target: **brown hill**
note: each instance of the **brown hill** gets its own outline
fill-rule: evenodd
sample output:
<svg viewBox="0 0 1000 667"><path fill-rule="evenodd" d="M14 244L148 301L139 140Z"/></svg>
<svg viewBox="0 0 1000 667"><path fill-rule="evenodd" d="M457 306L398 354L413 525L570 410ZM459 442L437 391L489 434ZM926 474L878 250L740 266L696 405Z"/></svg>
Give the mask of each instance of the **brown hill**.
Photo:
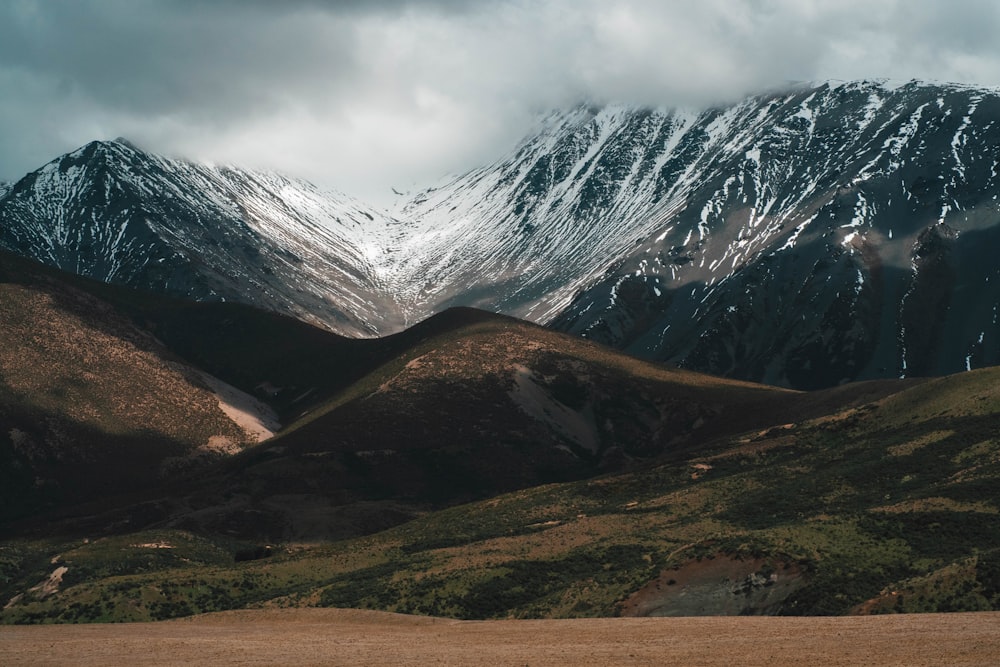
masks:
<svg viewBox="0 0 1000 667"><path fill-rule="evenodd" d="M902 387L895 383L875 383L842 390L807 394L717 378L640 361L592 343L509 318L456 308L385 342L367 361L390 355L389 345L403 351L314 408L276 437L137 507L125 508L126 519L99 517L87 530L123 521L135 527L143 516L160 517L156 525L179 527L201 533L270 541L349 537L378 531L429 511L536 485L583 479L611 472L637 469L684 457L718 438L817 416L879 398ZM336 358L346 358L340 339Z"/></svg>
<svg viewBox="0 0 1000 667"><path fill-rule="evenodd" d="M4 262L0 269L0 477L0 517L22 514L37 505L78 500L100 494L146 488L174 471L186 469L197 463L237 452L267 434L266 425L254 424L251 413L260 412L249 398L182 361L146 332L137 328L107 303L62 281L48 271L34 272L28 264Z"/></svg>
<svg viewBox="0 0 1000 667"><path fill-rule="evenodd" d="M467 310L447 313L448 327L432 318L422 328L437 331L310 412L272 440L230 462L220 477L201 483L195 521L184 520L178 525L201 530L206 516L205 487L225 489L227 503L210 494L206 497L224 516L211 517L211 526L262 539L340 537L376 530L424 511L544 483L578 479L651 461L714 434L771 423L767 413L794 394L781 390L717 379L642 362L583 341L508 318L483 316ZM453 321L470 322L453 328Z"/></svg>

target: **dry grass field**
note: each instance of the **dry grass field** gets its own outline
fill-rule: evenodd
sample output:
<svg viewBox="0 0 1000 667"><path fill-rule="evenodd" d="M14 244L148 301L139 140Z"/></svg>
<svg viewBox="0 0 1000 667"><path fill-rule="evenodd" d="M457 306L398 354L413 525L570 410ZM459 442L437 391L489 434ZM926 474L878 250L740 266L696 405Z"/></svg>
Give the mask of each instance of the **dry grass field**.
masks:
<svg viewBox="0 0 1000 667"><path fill-rule="evenodd" d="M157 623L0 627L0 654L4 665L97 665L120 664L169 665L487 665L685 665L689 667L723 665L830 665L983 666L1000 664L1000 612L807 618L732 617L486 621L470 622L353 610L299 609L226 612Z"/></svg>

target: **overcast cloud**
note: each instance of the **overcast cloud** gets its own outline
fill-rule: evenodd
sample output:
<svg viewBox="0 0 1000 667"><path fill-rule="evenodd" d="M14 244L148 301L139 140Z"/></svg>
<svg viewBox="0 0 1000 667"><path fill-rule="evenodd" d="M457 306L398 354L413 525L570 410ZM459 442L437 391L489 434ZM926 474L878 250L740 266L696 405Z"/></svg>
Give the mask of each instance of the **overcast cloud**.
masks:
<svg viewBox="0 0 1000 667"><path fill-rule="evenodd" d="M429 184L447 172L464 171L511 148L540 112L585 100L676 106L703 106L796 81L867 78L924 79L1000 87L1000 4L992 0L674 0L375 0L209 1L185 0L3 0L0 4L0 180L14 180L52 158L94 139L124 136L155 152L280 170L369 199L385 201L390 189Z"/></svg>

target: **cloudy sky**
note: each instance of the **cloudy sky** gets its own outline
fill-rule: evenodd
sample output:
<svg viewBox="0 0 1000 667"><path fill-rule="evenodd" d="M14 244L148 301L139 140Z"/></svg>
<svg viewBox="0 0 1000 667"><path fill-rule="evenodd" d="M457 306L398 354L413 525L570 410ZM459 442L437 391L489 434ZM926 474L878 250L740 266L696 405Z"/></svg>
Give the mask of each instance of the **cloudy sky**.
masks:
<svg viewBox="0 0 1000 667"><path fill-rule="evenodd" d="M795 81L866 78L923 79L1000 86L1000 4L993 0L282 0L0 0L0 180L13 180L58 155L94 139L125 136L149 150L203 160L273 168L376 201L387 199L390 187L410 188L494 159L513 146L542 111L584 100L675 106L702 106Z"/></svg>

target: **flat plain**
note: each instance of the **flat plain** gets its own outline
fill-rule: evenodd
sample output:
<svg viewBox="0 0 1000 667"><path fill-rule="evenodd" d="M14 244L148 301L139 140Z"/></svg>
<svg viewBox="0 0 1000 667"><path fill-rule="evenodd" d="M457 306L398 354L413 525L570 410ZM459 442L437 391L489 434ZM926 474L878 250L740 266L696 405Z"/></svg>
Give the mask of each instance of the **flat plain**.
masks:
<svg viewBox="0 0 1000 667"><path fill-rule="evenodd" d="M695 667L722 665L908 665L986 666L1000 664L1000 613L913 614L855 617L715 617L465 621L342 609L270 609L215 613L164 622L144 623L0 627L0 652L6 665L84 665L133 664L156 665L480 665L684 665Z"/></svg>

